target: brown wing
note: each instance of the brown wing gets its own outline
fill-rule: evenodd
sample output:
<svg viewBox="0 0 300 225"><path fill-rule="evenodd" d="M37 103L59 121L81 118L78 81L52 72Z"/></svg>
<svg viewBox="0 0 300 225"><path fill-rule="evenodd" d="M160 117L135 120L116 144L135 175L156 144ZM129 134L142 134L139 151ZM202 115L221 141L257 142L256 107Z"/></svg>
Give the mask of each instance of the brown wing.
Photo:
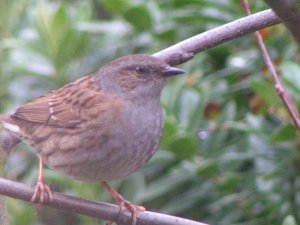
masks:
<svg viewBox="0 0 300 225"><path fill-rule="evenodd" d="M79 125L81 122L81 110L82 106L92 101L103 97L101 92L98 88L93 81L94 77L84 77L57 90L49 93L29 103L22 106L16 110L12 117L35 123L39 123L51 126L68 127L73 127Z"/></svg>

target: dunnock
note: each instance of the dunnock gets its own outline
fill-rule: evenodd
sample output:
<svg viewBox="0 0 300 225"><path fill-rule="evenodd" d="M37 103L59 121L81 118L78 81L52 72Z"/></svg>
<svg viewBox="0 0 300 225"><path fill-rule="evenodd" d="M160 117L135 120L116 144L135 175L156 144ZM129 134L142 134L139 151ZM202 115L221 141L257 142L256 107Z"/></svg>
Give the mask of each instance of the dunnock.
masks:
<svg viewBox="0 0 300 225"><path fill-rule="evenodd" d="M138 207L125 200L120 194L108 185L107 181L122 179L126 178L139 168L146 164L156 151L159 145L164 123L164 115L160 103L160 95L168 77L185 73L184 71L170 66L160 59L146 55L129 55L118 59L100 68L94 75L81 78L18 108L15 113L9 116L0 116L3 126L31 145L36 149L40 162L40 173L32 201L44 202L47 196L51 201L51 189L44 183L43 169L44 163L64 176L74 179L91 182L101 181L105 188L109 191L121 206L126 206L132 213L132 223L136 224L136 211Z"/></svg>

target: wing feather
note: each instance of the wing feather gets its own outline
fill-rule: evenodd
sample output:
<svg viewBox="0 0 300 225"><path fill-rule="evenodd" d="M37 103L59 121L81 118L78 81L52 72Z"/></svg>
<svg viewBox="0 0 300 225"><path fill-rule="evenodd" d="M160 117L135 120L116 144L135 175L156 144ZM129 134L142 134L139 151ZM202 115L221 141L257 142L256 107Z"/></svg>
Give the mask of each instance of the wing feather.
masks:
<svg viewBox="0 0 300 225"><path fill-rule="evenodd" d="M31 122L43 124L50 126L67 127L72 127L76 126L80 124L82 119L81 114L81 108L83 104L87 104L87 101L93 104L95 100L99 102L99 100L103 99L103 94L95 84L94 80L93 82L94 77L84 77L57 90L49 93L41 97L30 103L25 104L16 110L12 117Z"/></svg>

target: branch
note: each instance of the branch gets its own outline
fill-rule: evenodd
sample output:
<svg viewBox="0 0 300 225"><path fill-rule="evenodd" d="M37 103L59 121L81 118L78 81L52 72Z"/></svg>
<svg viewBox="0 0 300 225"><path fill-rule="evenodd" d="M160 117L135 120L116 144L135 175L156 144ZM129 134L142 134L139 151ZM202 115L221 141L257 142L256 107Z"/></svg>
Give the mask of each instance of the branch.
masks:
<svg viewBox="0 0 300 225"><path fill-rule="evenodd" d="M156 56L163 59L171 65L177 65L183 63L192 59L194 55L200 52L224 43L237 38L261 29L280 23L280 21L276 15L270 10L266 10L261 12L245 17L210 30L187 39L172 46L154 54Z"/></svg>
<svg viewBox="0 0 300 225"><path fill-rule="evenodd" d="M82 199L75 197L70 196L59 193L53 192L53 200L42 204L58 209L89 216L106 220L118 222L119 224L126 225L131 225L131 212L123 210L119 216L119 207L115 205L110 204L96 201L91 201ZM146 211L144 212L138 212L137 217L137 225L158 225L156 224L165 225L209 225L207 224L177 217L153 212ZM0 178L0 194L8 196L30 202L34 191L34 189L30 187L20 183L2 178Z"/></svg>
<svg viewBox="0 0 300 225"><path fill-rule="evenodd" d="M299 20L300 16L300 5L299 1L295 0L265 0L266 3L273 9L276 14L282 21L285 24L288 29L292 34L299 45L300 43L300 24Z"/></svg>
<svg viewBox="0 0 300 225"><path fill-rule="evenodd" d="M255 34L258 44L261 50L266 64L268 69L272 76L273 80L275 84L275 88L278 94L288 111L292 118L294 124L300 133L300 122L299 115L296 108L295 104L292 99L289 95L284 85L284 84L280 78L272 61L270 56L269 55L265 45L263 41L263 39L258 30ZM248 2L247 0L242 0L242 3L247 15L250 15L251 13Z"/></svg>

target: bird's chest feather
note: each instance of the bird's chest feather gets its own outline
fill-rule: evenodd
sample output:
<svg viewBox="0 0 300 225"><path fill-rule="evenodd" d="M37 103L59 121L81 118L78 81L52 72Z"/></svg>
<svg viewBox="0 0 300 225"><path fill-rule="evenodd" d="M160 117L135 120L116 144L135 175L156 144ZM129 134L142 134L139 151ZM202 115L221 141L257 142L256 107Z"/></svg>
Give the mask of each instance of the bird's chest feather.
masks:
<svg viewBox="0 0 300 225"><path fill-rule="evenodd" d="M128 147L135 150L131 150L134 151L137 155L139 151L147 152L156 150L158 146L162 132L164 121L164 117L163 112L160 106L154 105L148 104L150 105L141 105L137 107L132 107L127 110L123 119L124 135L124 141Z"/></svg>
<svg viewBox="0 0 300 225"><path fill-rule="evenodd" d="M126 177L133 173L133 172L147 163L157 150L160 142L164 121L164 115L160 106L150 110L150 107L145 106L129 108L124 113L119 127L119 131L115 133L115 135L102 149L107 153L103 153L112 157L106 157L105 165L110 164L109 170L105 171L105 176L108 179L121 179ZM103 171L105 170L99 162L99 171Z"/></svg>

